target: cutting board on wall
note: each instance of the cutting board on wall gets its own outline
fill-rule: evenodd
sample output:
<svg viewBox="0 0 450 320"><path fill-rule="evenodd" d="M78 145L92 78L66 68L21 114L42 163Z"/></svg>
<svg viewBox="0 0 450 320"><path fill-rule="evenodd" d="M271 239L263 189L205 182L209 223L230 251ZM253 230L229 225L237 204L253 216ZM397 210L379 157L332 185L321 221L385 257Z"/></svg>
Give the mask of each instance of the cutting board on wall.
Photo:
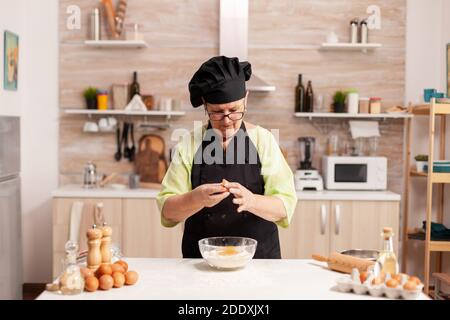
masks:
<svg viewBox="0 0 450 320"><path fill-rule="evenodd" d="M152 134L148 134L142 136L139 140L137 153L135 162L136 172L140 177L140 181L144 183L161 183L167 170L167 162L165 156L165 143L162 137Z"/></svg>

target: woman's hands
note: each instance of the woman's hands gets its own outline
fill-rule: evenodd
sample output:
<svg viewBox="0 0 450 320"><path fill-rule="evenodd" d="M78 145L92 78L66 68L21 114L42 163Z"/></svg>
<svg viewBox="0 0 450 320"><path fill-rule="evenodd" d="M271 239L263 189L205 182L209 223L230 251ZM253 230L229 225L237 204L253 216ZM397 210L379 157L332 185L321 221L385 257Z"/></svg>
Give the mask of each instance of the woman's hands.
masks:
<svg viewBox="0 0 450 320"><path fill-rule="evenodd" d="M199 186L192 191L192 196L194 202L200 203L204 207L212 207L214 206L230 195L230 191L220 183L213 183L211 184L204 184Z"/></svg>
<svg viewBox="0 0 450 320"><path fill-rule="evenodd" d="M228 189L230 193L234 195L233 203L239 205L237 212L247 211L251 212L255 207L256 198L254 194L246 188L240 184L236 182L230 182L224 181L223 186Z"/></svg>

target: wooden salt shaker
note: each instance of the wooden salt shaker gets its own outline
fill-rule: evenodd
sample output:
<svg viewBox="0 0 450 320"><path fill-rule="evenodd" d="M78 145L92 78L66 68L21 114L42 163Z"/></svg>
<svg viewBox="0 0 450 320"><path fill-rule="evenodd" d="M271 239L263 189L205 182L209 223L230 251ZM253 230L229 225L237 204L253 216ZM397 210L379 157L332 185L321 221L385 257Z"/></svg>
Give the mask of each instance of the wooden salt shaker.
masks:
<svg viewBox="0 0 450 320"><path fill-rule="evenodd" d="M110 249L111 242L112 228L106 225L108 224L104 223L103 222L102 232L101 247L101 251L102 263L105 263L110 264L112 259L111 248Z"/></svg>
<svg viewBox="0 0 450 320"><path fill-rule="evenodd" d="M102 230L98 229L95 224L94 224L90 230L89 228L87 232L88 244L87 267L90 269L95 270L99 267L102 261L102 257L100 249L102 234Z"/></svg>

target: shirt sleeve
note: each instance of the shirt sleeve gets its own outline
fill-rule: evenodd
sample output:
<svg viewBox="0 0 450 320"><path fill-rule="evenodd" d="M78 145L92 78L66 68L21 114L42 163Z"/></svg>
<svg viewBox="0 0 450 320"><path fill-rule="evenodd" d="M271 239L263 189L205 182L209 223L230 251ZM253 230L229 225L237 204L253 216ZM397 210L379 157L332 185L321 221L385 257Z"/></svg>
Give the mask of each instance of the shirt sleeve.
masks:
<svg viewBox="0 0 450 320"><path fill-rule="evenodd" d="M162 210L167 199L175 195L180 195L188 192L192 189L190 176L192 167L189 161L185 158L186 154L183 150L183 146L180 142L176 147L170 165L162 182L162 186L160 191L156 198L161 217L161 222L164 227L174 227L179 223L165 219L162 214Z"/></svg>
<svg viewBox="0 0 450 320"><path fill-rule="evenodd" d="M288 227L293 216L297 203L297 198L293 174L280 149L272 133L266 131L263 139L259 139L262 146L259 151L262 166L261 173L263 176L265 184L265 194L263 195L276 197L283 201L286 212L286 217L276 222L278 226L286 228Z"/></svg>

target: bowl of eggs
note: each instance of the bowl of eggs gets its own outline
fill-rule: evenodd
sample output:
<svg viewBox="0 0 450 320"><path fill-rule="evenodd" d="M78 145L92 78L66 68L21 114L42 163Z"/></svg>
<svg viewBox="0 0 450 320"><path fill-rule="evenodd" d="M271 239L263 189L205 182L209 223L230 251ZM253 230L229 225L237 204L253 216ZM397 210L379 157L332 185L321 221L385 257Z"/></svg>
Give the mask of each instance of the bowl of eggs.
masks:
<svg viewBox="0 0 450 320"><path fill-rule="evenodd" d="M257 241L253 239L244 237L211 237L199 240L198 244L200 252L204 260L212 267L217 269L230 270L242 268L244 267L252 260L256 250L257 245Z"/></svg>

